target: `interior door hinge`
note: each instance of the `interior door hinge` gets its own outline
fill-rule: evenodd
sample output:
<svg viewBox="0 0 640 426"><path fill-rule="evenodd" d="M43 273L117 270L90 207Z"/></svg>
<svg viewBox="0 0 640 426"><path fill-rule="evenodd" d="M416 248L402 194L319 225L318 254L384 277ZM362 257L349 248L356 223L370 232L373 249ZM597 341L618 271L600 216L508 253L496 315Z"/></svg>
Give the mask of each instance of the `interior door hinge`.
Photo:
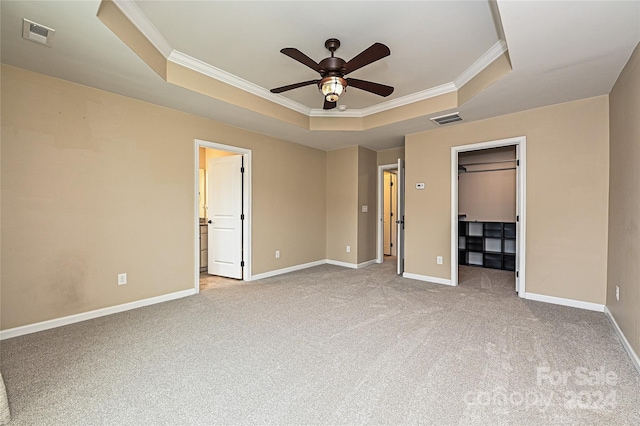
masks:
<svg viewBox="0 0 640 426"><path fill-rule="evenodd" d="M242 166L240 170L242 174L243 173L245 172L245 168L243 167Z"/></svg>
<svg viewBox="0 0 640 426"><path fill-rule="evenodd" d="M242 260L240 266L243 267L245 266L245 262L243 261Z"/></svg>
<svg viewBox="0 0 640 426"><path fill-rule="evenodd" d="M517 167L518 166L520 165L519 160L516 161L516 162Z"/></svg>
<svg viewBox="0 0 640 426"><path fill-rule="evenodd" d="M245 215L243 214L242 213L240 217L242 221L245 219Z"/></svg>
<svg viewBox="0 0 640 426"><path fill-rule="evenodd" d="M390 186L393 186L394 185L393 182L390 182Z"/></svg>
<svg viewBox="0 0 640 426"><path fill-rule="evenodd" d="M519 278L519 271L516 271L516 278Z"/></svg>
<svg viewBox="0 0 640 426"><path fill-rule="evenodd" d="M519 215L517 215L516 218L516 222L519 222Z"/></svg>

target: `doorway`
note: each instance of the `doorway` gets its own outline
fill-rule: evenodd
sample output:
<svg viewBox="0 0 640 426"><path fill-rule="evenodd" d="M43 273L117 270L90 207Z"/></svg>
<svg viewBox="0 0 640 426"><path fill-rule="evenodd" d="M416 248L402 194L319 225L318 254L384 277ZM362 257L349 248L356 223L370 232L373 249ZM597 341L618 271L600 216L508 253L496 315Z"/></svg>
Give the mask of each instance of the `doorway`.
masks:
<svg viewBox="0 0 640 426"><path fill-rule="evenodd" d="M377 232L377 256L376 263L383 263L385 255L396 256L397 273L402 276L404 269L404 160L399 159L397 163L378 166L378 181L377 214L378 221Z"/></svg>
<svg viewBox="0 0 640 426"><path fill-rule="evenodd" d="M195 187L196 195L195 222L196 226L195 239L195 290L199 293L201 265L206 259L207 265L205 271L210 274L230 277L247 281L251 281L251 150L200 140L195 140ZM216 205L220 206L221 200L228 204L221 209L213 209L210 204L210 200L217 200ZM203 186L202 177L207 184ZM207 249L203 253L203 245ZM206 171L202 172L203 164Z"/></svg>
<svg viewBox="0 0 640 426"><path fill-rule="evenodd" d="M397 228L395 222L397 215L397 169L390 169L383 172L383 228L383 256L397 256L396 248L397 232Z"/></svg>
<svg viewBox="0 0 640 426"><path fill-rule="evenodd" d="M526 181L526 162L525 137L514 138L454 147L451 150L451 259L451 285L458 285L458 264L467 264L511 270L515 273L515 290L520 297L525 297L525 264L526 212L525 203ZM459 171L470 172L480 170L489 171L505 171L510 169L515 169L515 195L511 206L505 207L507 216L513 215L514 222L507 221L508 217L504 217L502 222L487 221L483 222L472 216L468 221L460 221L459 200ZM510 146L515 152L515 158L507 159L495 159L487 161L472 161L464 162L459 159L477 153L483 150L498 149L493 152L498 153ZM468 249L470 244L476 246L471 250L458 250L463 238ZM465 164L475 166L466 168ZM515 208L515 212L508 210ZM464 228L460 229L460 223Z"/></svg>

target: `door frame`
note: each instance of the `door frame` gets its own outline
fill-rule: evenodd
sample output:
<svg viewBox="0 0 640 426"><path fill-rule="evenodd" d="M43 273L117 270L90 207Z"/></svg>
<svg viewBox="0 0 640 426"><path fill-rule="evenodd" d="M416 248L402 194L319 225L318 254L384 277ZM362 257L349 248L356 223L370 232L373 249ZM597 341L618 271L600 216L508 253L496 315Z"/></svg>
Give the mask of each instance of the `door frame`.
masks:
<svg viewBox="0 0 640 426"><path fill-rule="evenodd" d="M194 164L194 184L195 194L194 223L195 228L194 255L195 291L199 294L200 256L200 247L199 240L200 236L198 184L199 180L200 153L199 148L206 148L230 152L242 155L244 159L243 196L243 212L245 216L242 227L243 237L243 250L242 261L244 261L243 281L252 281L251 229L252 209L251 203L252 199L251 175L252 171L252 154L251 150L204 140L195 139L194 142L195 159Z"/></svg>
<svg viewBox="0 0 640 426"><path fill-rule="evenodd" d="M516 171L516 215L520 218L516 222L516 271L517 275L516 282L518 296L524 298L526 292L525 288L526 234L526 136L503 139L451 147L451 285L458 286L458 221L458 153L516 145L516 157L519 161Z"/></svg>
<svg viewBox="0 0 640 426"><path fill-rule="evenodd" d="M398 169L398 163L394 163L392 164L378 165L378 171L377 212L378 223L377 226L377 254L376 263L381 264L384 260L384 171Z"/></svg>
<svg viewBox="0 0 640 426"><path fill-rule="evenodd" d="M383 183L384 185L382 193L384 198L382 203L383 209L382 221L383 223L383 256L396 256L397 236L397 229L395 221L397 216L397 171L393 169L383 171ZM389 233L390 251L389 255L386 254L386 243L387 233ZM384 221L389 218L390 222L387 226ZM388 203L389 213L386 209ZM389 182L386 181L388 175L389 177ZM387 196L387 190L389 190L389 194ZM388 216L390 212L392 216Z"/></svg>

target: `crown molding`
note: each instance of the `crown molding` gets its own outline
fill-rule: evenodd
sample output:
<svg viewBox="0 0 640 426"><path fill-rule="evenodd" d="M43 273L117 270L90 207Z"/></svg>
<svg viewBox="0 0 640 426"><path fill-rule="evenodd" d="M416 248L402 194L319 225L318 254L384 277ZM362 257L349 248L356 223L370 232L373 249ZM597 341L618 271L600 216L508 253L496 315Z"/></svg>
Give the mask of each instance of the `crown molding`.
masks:
<svg viewBox="0 0 640 426"><path fill-rule="evenodd" d="M138 29L163 55L167 60L277 104L310 117L355 118L361 118L421 101L459 90L463 86L476 76L508 50L505 40L500 40L487 50L483 55L451 82L405 96L380 103L367 108L342 111L334 110L313 109L278 94L272 94L269 90L234 75L204 62L173 49L167 41L136 4L133 0L111 0Z"/></svg>
<svg viewBox="0 0 640 426"><path fill-rule="evenodd" d="M506 42L503 40L499 40L477 60L457 77L453 82L458 89L465 85L467 83L473 78L480 73L508 50Z"/></svg>
<svg viewBox="0 0 640 426"><path fill-rule="evenodd" d="M486 68L508 50L505 40L499 40L477 60L468 68L464 71L452 82L447 83L419 92L391 100L359 110L353 110L349 113L331 110L327 111L319 109L311 109L311 117L363 117L403 106L420 101L435 97L458 90Z"/></svg>
<svg viewBox="0 0 640 426"><path fill-rule="evenodd" d="M447 83L439 86L387 101L362 109L347 111L342 111L315 109L311 109L311 117L363 117L403 106L438 96L455 91L458 88L452 83Z"/></svg>
<svg viewBox="0 0 640 426"><path fill-rule="evenodd" d="M312 113L310 108L282 96L276 96L269 91L257 85L211 65L176 50L173 50L168 58L169 61L187 68L232 86L270 101L308 116Z"/></svg>
<svg viewBox="0 0 640 426"><path fill-rule="evenodd" d="M136 4L133 0L111 0L122 12L137 28L162 55L166 58L168 58L172 51L172 47L159 31Z"/></svg>
<svg viewBox="0 0 640 426"><path fill-rule="evenodd" d="M451 82L398 98L365 108L363 111L365 116L404 106L410 104L420 101L432 98L456 91L457 87Z"/></svg>

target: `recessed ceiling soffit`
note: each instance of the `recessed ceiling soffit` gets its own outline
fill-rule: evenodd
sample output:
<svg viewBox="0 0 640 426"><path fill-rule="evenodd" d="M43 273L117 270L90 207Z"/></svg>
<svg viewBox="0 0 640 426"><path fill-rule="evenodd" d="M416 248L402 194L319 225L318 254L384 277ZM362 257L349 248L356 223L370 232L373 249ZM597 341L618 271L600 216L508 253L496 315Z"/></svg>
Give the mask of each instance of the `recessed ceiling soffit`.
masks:
<svg viewBox="0 0 640 426"><path fill-rule="evenodd" d="M174 49L132 0L102 0L96 16L152 69L167 82L308 130L361 131L443 111L458 107L510 72L511 66L504 36L471 65L451 82L412 94L380 103L367 108L342 111L313 109L280 95L274 94L264 88ZM500 19L495 8L494 19Z"/></svg>

